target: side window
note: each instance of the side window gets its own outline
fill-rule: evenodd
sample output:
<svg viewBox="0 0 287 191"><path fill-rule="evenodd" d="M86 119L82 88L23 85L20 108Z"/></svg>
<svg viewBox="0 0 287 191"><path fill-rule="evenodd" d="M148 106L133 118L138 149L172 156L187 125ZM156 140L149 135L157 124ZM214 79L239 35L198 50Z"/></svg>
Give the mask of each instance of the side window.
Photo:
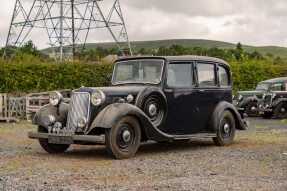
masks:
<svg viewBox="0 0 287 191"><path fill-rule="evenodd" d="M198 82L200 87L205 87L216 86L215 73L215 65L213 64L207 64L199 63L197 64Z"/></svg>
<svg viewBox="0 0 287 191"><path fill-rule="evenodd" d="M170 87L179 88L183 88L192 87L193 81L192 68L192 64L190 63L171 63L168 65L167 80L167 85Z"/></svg>
<svg viewBox="0 0 287 191"><path fill-rule="evenodd" d="M277 84L272 84L270 89L272 90L270 91L282 91L283 89L283 84L281 83L275 83Z"/></svg>
<svg viewBox="0 0 287 191"><path fill-rule="evenodd" d="M225 87L230 85L230 82L228 72L229 71L225 70L227 69L221 66L219 66L218 74L219 76L218 75L219 79L219 83L221 87L222 86Z"/></svg>

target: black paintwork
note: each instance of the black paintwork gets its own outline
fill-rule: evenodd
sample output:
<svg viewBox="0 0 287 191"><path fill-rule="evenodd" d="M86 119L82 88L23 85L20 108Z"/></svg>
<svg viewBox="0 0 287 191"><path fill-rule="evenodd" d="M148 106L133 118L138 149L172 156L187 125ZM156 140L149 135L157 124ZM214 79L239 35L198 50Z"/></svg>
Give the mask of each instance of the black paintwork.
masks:
<svg viewBox="0 0 287 191"><path fill-rule="evenodd" d="M245 110L249 103L250 104L251 103L262 104L264 96L265 95L270 94L275 91L272 88L272 86L276 84L281 84L282 86L280 90L278 91L286 91L286 89L287 77L280 77L282 78L277 78L271 79L264 81L261 82L257 85L263 84L269 87L266 89L259 89L257 86L256 90L252 91L239 91L237 96L235 98L234 102L236 106L236 107L241 108ZM259 109L261 108L257 107L258 110L261 110ZM241 99L238 98L241 97Z"/></svg>
<svg viewBox="0 0 287 191"><path fill-rule="evenodd" d="M91 106L91 117L89 120L89 129L83 134L90 134L94 129L101 128L110 128L122 117L126 115L131 115L137 117L141 123L146 139L150 139L159 141L188 137L192 134L201 133L215 133L214 125L211 125L211 121L216 121L218 116L225 110L230 110L234 115L237 125L237 129L246 129L246 125L241 116L232 104L232 79L229 65L224 61L216 58L192 56L183 56L179 57L137 57L120 59L116 62L138 59L160 59L165 61L162 77L162 81L158 85L144 84L136 84L114 85L110 87L99 87L93 88L85 87L75 90L77 92L88 92L91 94L96 90L102 90L106 96L106 102L100 107ZM143 93L156 91L163 95L167 103L167 116L163 127L159 128L153 125L146 114L137 105L143 98ZM167 75L167 68L168 64L175 63L179 64L183 62L192 64L192 72L194 75L194 83L192 87L188 88L171 88L166 85ZM200 87L198 84L196 67L198 62L205 64L213 64L215 67L216 85L212 87ZM217 69L219 65L223 67L227 70L228 76L230 82L227 87L220 87L219 82ZM36 116L34 123L40 125L43 118L49 112L49 108L43 108ZM137 99L132 103L124 103L128 94L132 94ZM55 115L55 108L50 111ZM66 116L67 112L61 115Z"/></svg>

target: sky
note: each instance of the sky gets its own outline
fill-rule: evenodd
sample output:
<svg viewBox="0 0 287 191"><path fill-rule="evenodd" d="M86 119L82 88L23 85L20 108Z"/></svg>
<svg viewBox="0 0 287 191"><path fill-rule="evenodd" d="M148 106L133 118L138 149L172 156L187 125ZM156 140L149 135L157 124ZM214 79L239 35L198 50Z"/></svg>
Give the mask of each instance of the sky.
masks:
<svg viewBox="0 0 287 191"><path fill-rule="evenodd" d="M244 44L259 46L270 45L287 46L287 0L192 0L121 0L121 4L126 22L129 37L131 41L146 40L173 39L206 39L223 41L236 43L241 42ZM0 8L0 46L4 46L10 22L14 4L14 0L2 0ZM46 37L42 32L35 35L30 39L38 39L40 42L38 47L42 47L47 46ZM98 40L106 41L106 37L99 37ZM107 2L113 0L103 0ZM30 0L21 0L24 1L32 1Z"/></svg>

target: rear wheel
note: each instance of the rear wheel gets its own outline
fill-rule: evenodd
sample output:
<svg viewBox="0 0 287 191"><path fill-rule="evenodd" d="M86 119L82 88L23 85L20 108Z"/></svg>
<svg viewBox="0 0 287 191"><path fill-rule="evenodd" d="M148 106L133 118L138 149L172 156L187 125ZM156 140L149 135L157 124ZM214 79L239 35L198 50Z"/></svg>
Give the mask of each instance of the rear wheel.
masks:
<svg viewBox="0 0 287 191"><path fill-rule="evenodd" d="M117 124L110 129L106 129L106 143L107 149L109 153L110 154L117 159L122 159L129 158L133 157L136 153L140 145L141 137L141 131L140 126L138 120L133 117L128 116L123 118L117 123Z"/></svg>
<svg viewBox="0 0 287 191"><path fill-rule="evenodd" d="M57 154L64 153L70 146L71 145L66 145L52 144L48 143L48 139L39 139L39 143L43 149L47 152L51 154ZM41 133L48 133L47 129L43 127L39 126L38 128L38 132Z"/></svg>
<svg viewBox="0 0 287 191"><path fill-rule="evenodd" d="M278 104L274 110L274 116L279 119L283 119L287 118L287 104L286 102L282 102Z"/></svg>
<svg viewBox="0 0 287 191"><path fill-rule="evenodd" d="M219 120L219 123L217 129L217 137L213 138L213 140L217 146L221 146L230 145L234 140L236 128L235 127L235 120L233 114L229 111L224 111L221 116Z"/></svg>

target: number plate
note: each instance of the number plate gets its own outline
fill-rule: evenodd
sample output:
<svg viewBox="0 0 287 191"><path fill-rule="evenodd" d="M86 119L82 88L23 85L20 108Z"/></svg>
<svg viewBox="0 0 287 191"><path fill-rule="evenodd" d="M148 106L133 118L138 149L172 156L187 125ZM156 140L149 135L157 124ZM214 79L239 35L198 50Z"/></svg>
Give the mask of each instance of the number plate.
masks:
<svg viewBox="0 0 287 191"><path fill-rule="evenodd" d="M48 143L55 144L73 144L73 138L70 136L49 136L48 139Z"/></svg>

